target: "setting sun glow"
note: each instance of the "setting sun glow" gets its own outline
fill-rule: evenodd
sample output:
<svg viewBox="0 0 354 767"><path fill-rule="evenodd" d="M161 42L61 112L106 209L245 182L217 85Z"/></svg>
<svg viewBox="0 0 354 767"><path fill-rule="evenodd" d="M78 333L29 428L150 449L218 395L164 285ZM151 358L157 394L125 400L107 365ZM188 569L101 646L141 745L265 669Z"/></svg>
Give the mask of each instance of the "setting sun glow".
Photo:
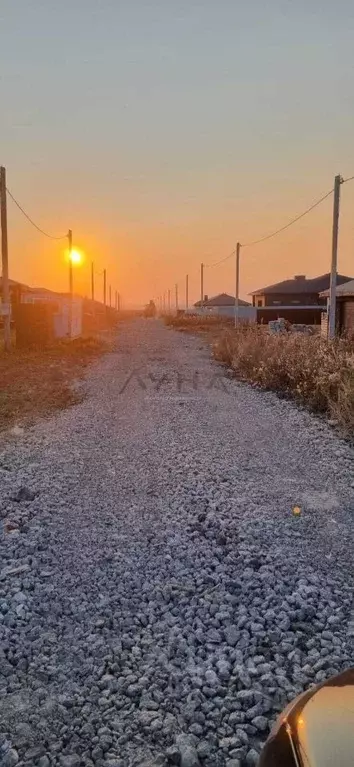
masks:
<svg viewBox="0 0 354 767"><path fill-rule="evenodd" d="M78 266L82 265L84 259L83 255L79 250L75 249L73 249L69 255L69 259L74 266Z"/></svg>

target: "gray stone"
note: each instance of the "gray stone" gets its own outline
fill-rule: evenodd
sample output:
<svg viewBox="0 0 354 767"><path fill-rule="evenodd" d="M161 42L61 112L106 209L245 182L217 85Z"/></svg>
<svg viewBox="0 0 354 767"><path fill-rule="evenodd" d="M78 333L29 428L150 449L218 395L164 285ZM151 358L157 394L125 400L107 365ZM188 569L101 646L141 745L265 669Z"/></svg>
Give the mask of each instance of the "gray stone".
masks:
<svg viewBox="0 0 354 767"><path fill-rule="evenodd" d="M162 729L163 727L163 722L161 719L157 718L155 718L151 723L150 728L150 732L156 732Z"/></svg>
<svg viewBox="0 0 354 767"><path fill-rule="evenodd" d="M40 758L44 753L45 750L43 745L36 745L27 749L24 756L26 760L36 760ZM31 740L31 737L28 739Z"/></svg>
<svg viewBox="0 0 354 767"><path fill-rule="evenodd" d="M19 756L16 750L12 748L5 753L0 762L0 767L14 767L18 764L19 760Z"/></svg>
<svg viewBox="0 0 354 767"><path fill-rule="evenodd" d="M230 665L227 661L221 660L217 662L217 666L218 674L221 680L224 681L228 681L230 677Z"/></svg>
<svg viewBox="0 0 354 767"><path fill-rule="evenodd" d="M245 716L244 712L240 711L234 711L230 714L228 722L231 727L235 727L240 723L244 722L245 718Z"/></svg>
<svg viewBox="0 0 354 767"><path fill-rule="evenodd" d="M198 743L197 748L197 752L198 756L200 759L204 759L210 756L211 754L211 747L209 742L205 740L203 740Z"/></svg>
<svg viewBox="0 0 354 767"><path fill-rule="evenodd" d="M196 748L191 746L187 746L187 747L183 749L180 753L181 757L180 763L181 767L198 767L200 763L198 755Z"/></svg>
<svg viewBox="0 0 354 767"><path fill-rule="evenodd" d="M22 486L13 497L13 500L16 502L28 501L32 501L36 498L36 493L32 491L27 487L26 486Z"/></svg>
<svg viewBox="0 0 354 767"><path fill-rule="evenodd" d="M259 755L257 751L254 749L250 749L247 754L246 759L246 764L250 767L257 767L259 759Z"/></svg>
<svg viewBox="0 0 354 767"><path fill-rule="evenodd" d="M264 732L268 727L268 720L263 716L259 715L252 719L252 723L257 730L261 732Z"/></svg>
<svg viewBox="0 0 354 767"><path fill-rule="evenodd" d="M158 711L156 710L142 710L144 711L139 712L138 719L140 724L144 727L150 727L151 724L154 719L158 718Z"/></svg>
<svg viewBox="0 0 354 767"><path fill-rule="evenodd" d="M81 759L78 755L59 755L59 760L61 767L80 767Z"/></svg>
<svg viewBox="0 0 354 767"><path fill-rule="evenodd" d="M219 680L217 675L214 670L210 669L208 669L205 674L205 677L207 684L211 686L215 686L219 684Z"/></svg>
<svg viewBox="0 0 354 767"><path fill-rule="evenodd" d="M229 626L224 629L224 633L227 644L233 647L237 644L240 638L240 632L236 626Z"/></svg>
<svg viewBox="0 0 354 767"><path fill-rule="evenodd" d="M166 759L173 764L179 765L181 761L181 756L180 751L177 745L175 744L166 749Z"/></svg>
<svg viewBox="0 0 354 767"><path fill-rule="evenodd" d="M38 767L50 767L50 762L49 758L45 755L41 757L38 762Z"/></svg>
<svg viewBox="0 0 354 767"><path fill-rule="evenodd" d="M27 595L20 591L14 594L12 601L17 603L20 604L27 602Z"/></svg>
<svg viewBox="0 0 354 767"><path fill-rule="evenodd" d="M194 743L190 736L182 734L176 737L176 744L179 750L180 754L180 767L199 767L200 762L199 761L198 753Z"/></svg>
<svg viewBox="0 0 354 767"><path fill-rule="evenodd" d="M245 730L238 728L236 731L236 735L240 742L244 745L248 745L249 741L249 739L247 733L246 734Z"/></svg>

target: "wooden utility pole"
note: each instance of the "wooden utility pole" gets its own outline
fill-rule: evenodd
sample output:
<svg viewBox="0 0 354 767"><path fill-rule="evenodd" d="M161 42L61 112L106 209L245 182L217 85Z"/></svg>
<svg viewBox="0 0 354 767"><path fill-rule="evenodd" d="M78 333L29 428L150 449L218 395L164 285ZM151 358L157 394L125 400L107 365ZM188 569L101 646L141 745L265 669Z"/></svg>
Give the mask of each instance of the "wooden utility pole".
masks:
<svg viewBox="0 0 354 767"><path fill-rule="evenodd" d="M186 278L186 293L185 300L186 310L188 310L189 306L189 277L187 273Z"/></svg>
<svg viewBox="0 0 354 767"><path fill-rule="evenodd" d="M203 312L204 304L204 265L205 264L201 263L201 276L200 274L201 280L201 309Z"/></svg>
<svg viewBox="0 0 354 767"><path fill-rule="evenodd" d="M165 315L166 307L166 294L164 291L163 298L163 311Z"/></svg>
<svg viewBox="0 0 354 767"><path fill-rule="evenodd" d="M111 309L112 297L112 292L111 285L109 285L109 306Z"/></svg>
<svg viewBox="0 0 354 767"><path fill-rule="evenodd" d="M106 269L104 269L103 272L103 298L104 306L106 306L106 277L107 277L106 273Z"/></svg>
<svg viewBox="0 0 354 767"><path fill-rule="evenodd" d="M178 312L178 307L179 309L178 302L178 285L176 282L175 287L175 299L176 311L176 315Z"/></svg>
<svg viewBox="0 0 354 767"><path fill-rule="evenodd" d="M91 298L93 302L94 300L94 264L95 263L91 262Z"/></svg>
<svg viewBox="0 0 354 767"><path fill-rule="evenodd" d="M120 310L120 294L118 291L117 296L117 309L119 313Z"/></svg>
<svg viewBox="0 0 354 767"><path fill-rule="evenodd" d="M335 339L336 327L336 298L337 276L337 262L338 240L339 219L340 197L340 187L342 180L340 175L336 175L334 182L334 193L333 216L332 241L332 251L331 270L330 285L329 306L328 329L328 339Z"/></svg>
<svg viewBox="0 0 354 767"><path fill-rule="evenodd" d="M72 230L69 228L67 237L68 237L69 266L69 322L68 333L70 339L72 336L73 312L73 274L72 251Z"/></svg>
<svg viewBox="0 0 354 767"><path fill-rule="evenodd" d="M171 307L171 292L169 288L168 293L168 313L170 313Z"/></svg>
<svg viewBox="0 0 354 767"><path fill-rule="evenodd" d="M115 310L117 310L117 290L115 290Z"/></svg>
<svg viewBox="0 0 354 767"><path fill-rule="evenodd" d="M239 242L237 242L236 249L235 273L235 315L234 322L236 328L239 320L239 280L240 258L240 247L241 247Z"/></svg>
<svg viewBox="0 0 354 767"><path fill-rule="evenodd" d="M7 209L6 184L6 172L5 167L0 167L0 196L1 218L1 238L2 260L2 299L4 327L4 347L7 352L11 347L11 307L9 285L8 249Z"/></svg>

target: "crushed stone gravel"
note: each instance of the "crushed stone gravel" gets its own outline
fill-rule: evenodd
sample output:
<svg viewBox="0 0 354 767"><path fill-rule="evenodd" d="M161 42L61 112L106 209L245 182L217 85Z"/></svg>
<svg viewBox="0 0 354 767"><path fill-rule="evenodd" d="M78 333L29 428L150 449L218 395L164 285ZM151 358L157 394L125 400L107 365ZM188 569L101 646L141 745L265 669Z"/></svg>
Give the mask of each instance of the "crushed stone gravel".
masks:
<svg viewBox="0 0 354 767"><path fill-rule="evenodd" d="M325 422L269 394L229 379L212 359L208 346L198 337L176 333L155 320L140 320L120 327L114 351L88 369L85 401L27 430L12 431L0 444L0 767L126 767L176 764L182 767L235 767L254 765L276 715L294 695L353 664L353 568L354 453ZM291 514L297 504L302 514Z"/></svg>

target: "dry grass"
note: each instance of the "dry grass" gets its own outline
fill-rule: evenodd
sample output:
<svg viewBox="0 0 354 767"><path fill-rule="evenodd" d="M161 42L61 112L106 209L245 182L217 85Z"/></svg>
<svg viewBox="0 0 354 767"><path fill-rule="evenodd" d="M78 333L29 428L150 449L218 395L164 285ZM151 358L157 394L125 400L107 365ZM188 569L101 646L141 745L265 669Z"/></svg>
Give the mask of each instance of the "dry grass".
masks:
<svg viewBox="0 0 354 767"><path fill-rule="evenodd" d="M354 339L350 340L340 339L334 342L329 342L318 335L308 336L300 333L268 334L267 327L253 324L240 324L238 328L233 328L233 321L213 316L182 316L165 318L166 323L180 330L207 334L213 349L215 357L233 370L239 379L248 381L262 388L275 391L280 395L294 399L314 412L326 414L337 421L346 435L354 439Z"/></svg>
<svg viewBox="0 0 354 767"><path fill-rule="evenodd" d="M166 325L170 326L180 331L189 332L208 332L218 330L218 331L233 327L234 319L227 317L222 317L215 315L186 315L182 314L177 316L173 315L165 315L163 319Z"/></svg>
<svg viewBox="0 0 354 767"><path fill-rule="evenodd" d="M344 432L354 440L354 367L350 370L349 370L343 375L339 385L336 398L331 402L331 411L333 416L341 425Z"/></svg>
<svg viewBox="0 0 354 767"><path fill-rule="evenodd" d="M293 398L313 411L327 414L336 419L346 433L354 436L354 347L352 342L341 340L331 343L317 336L310 337L299 334L272 335L265 333L256 326L224 332L213 344L215 357L233 369L238 377L285 396Z"/></svg>
<svg viewBox="0 0 354 767"><path fill-rule="evenodd" d="M57 343L47 349L37 350L21 350L14 348L8 353L0 351L0 431L17 424L32 424L39 417L50 413L59 408L67 407L79 401L80 395L75 391L74 384L83 374L85 367L98 356L108 349L107 343L97 338L80 338L71 342L65 341Z"/></svg>

